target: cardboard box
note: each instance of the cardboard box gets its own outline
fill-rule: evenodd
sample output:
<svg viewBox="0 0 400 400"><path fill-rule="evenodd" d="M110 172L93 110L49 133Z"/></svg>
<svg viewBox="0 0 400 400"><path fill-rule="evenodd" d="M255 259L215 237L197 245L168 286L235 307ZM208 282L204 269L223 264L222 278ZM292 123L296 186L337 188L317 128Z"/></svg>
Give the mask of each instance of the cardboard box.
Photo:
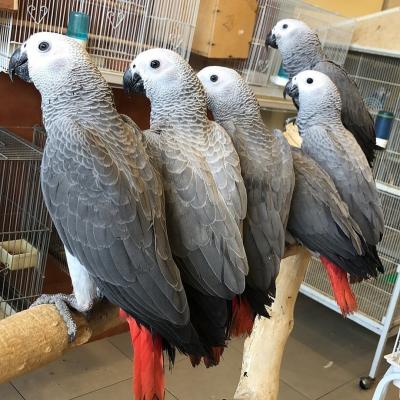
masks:
<svg viewBox="0 0 400 400"><path fill-rule="evenodd" d="M381 10L383 5L384 0L360 0L356 1L342 0L306 0L307 3L314 5L327 10L344 16L351 17L355 17L377 12Z"/></svg>
<svg viewBox="0 0 400 400"><path fill-rule="evenodd" d="M11 10L16 11L14 10L18 10L18 0L0 0L0 9Z"/></svg>
<svg viewBox="0 0 400 400"><path fill-rule="evenodd" d="M192 51L197 54L210 58L247 58L256 19L257 7L257 0L201 0L195 33L192 46Z"/></svg>
<svg viewBox="0 0 400 400"><path fill-rule="evenodd" d="M24 239L0 242L0 262L4 264L8 269L13 270L18 270L27 268L36 267L38 262L38 253L37 249Z"/></svg>

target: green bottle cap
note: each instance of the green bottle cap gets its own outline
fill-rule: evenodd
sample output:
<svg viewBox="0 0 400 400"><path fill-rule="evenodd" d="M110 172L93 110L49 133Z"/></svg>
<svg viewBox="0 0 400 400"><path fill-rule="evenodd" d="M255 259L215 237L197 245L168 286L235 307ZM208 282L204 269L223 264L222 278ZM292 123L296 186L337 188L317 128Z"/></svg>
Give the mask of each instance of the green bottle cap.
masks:
<svg viewBox="0 0 400 400"><path fill-rule="evenodd" d="M88 40L89 24L89 15L81 12L71 11L69 15L69 18L67 30L67 36L77 39L84 40Z"/></svg>
<svg viewBox="0 0 400 400"><path fill-rule="evenodd" d="M392 112L384 111L379 111L377 115L382 118L392 119L394 118L394 114Z"/></svg>

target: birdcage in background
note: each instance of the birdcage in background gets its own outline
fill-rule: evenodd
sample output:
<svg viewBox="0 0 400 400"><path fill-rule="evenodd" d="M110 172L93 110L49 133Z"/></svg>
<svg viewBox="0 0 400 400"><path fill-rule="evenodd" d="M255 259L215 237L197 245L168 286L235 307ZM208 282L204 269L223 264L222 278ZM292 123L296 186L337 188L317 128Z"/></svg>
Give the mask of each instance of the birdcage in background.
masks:
<svg viewBox="0 0 400 400"><path fill-rule="evenodd" d="M47 0L20 0L18 12L0 11L0 70L7 71L9 58L13 51L31 35L36 32L47 31L62 33L66 32L70 11L78 11L89 15L89 39L87 45L87 50L108 81L120 83L122 74L131 60L140 52L150 47L163 47L175 50L185 58L189 57L198 12L199 0Z"/></svg>
<svg viewBox="0 0 400 400"><path fill-rule="evenodd" d="M373 170L385 217L385 230L382 240L378 246L378 251L385 268L385 274L369 281L352 285L358 304L358 311L353 315L349 317L358 323L379 334L381 338L370 372L369 377L374 378L382 353L386 339L400 324L400 305L397 304L400 290L400 282L398 275L400 268L400 121L400 55L395 56L384 53L373 54L365 48L357 51L353 49L349 51L344 67L355 81L366 104L371 114L375 118L379 111L386 111L395 114L390 136L385 151L378 151ZM338 308L335 302L325 269L317 259L313 259L307 271L301 291L322 303L339 312Z"/></svg>
<svg viewBox="0 0 400 400"><path fill-rule="evenodd" d="M34 146L0 128L0 319L28 307L42 292L43 280L49 242L51 222L45 206L40 188L40 165L42 157L42 152Z"/></svg>
<svg viewBox="0 0 400 400"><path fill-rule="evenodd" d="M275 80L281 65L281 58L278 51L274 49L265 47L265 43L267 35L278 21L284 18L291 18L300 19L308 24L312 29L316 30L326 53L330 59L341 65L344 63L350 45L354 27L354 21L311 5L299 0L258 0L258 6L257 17L252 39L250 46L249 57L245 60L234 60L228 63L234 68L240 70L245 78L250 84L264 86L271 90L276 90ZM278 90L281 96L282 91Z"/></svg>

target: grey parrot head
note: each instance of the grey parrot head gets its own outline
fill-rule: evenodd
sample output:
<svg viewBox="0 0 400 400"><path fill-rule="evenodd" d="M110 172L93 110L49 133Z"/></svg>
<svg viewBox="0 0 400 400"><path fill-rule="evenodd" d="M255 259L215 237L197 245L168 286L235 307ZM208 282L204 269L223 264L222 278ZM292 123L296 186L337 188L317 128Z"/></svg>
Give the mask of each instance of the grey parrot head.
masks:
<svg viewBox="0 0 400 400"><path fill-rule="evenodd" d="M285 90L288 95L298 100L300 108L299 115L304 114L302 115L320 114L323 119L327 114L327 111L330 114L340 115L341 105L341 100L339 92L335 85L328 76L320 72L312 70L307 70L301 72L292 78L286 87Z"/></svg>
<svg viewBox="0 0 400 400"><path fill-rule="evenodd" d="M279 50L282 53L288 53L300 45L301 46L307 43L312 36L318 38L315 32L306 24L300 20L292 19L282 19L276 24L267 36L266 45Z"/></svg>
<svg viewBox="0 0 400 400"><path fill-rule="evenodd" d="M213 114L215 119L219 121L234 119L239 118L245 115L255 115L259 110L258 102L253 92L249 86L235 70L229 68L218 66L209 66L201 70L198 74L198 76L205 90L208 107Z"/></svg>
<svg viewBox="0 0 400 400"><path fill-rule="evenodd" d="M173 51L159 48L154 48L141 53L134 59L125 73L123 81L124 89L129 92L145 93L151 102L158 100L161 101L167 101L178 96L188 97L190 94L202 89L201 85L193 70L186 61L180 55Z"/></svg>
<svg viewBox="0 0 400 400"><path fill-rule="evenodd" d="M86 52L78 42L66 36L54 33L46 32L40 32L33 35L18 48L14 52L10 59L8 71L11 79L15 75L28 82L33 82L38 89L43 95L62 85L67 85L74 76L74 71L78 65L86 61L91 64L91 62Z"/></svg>

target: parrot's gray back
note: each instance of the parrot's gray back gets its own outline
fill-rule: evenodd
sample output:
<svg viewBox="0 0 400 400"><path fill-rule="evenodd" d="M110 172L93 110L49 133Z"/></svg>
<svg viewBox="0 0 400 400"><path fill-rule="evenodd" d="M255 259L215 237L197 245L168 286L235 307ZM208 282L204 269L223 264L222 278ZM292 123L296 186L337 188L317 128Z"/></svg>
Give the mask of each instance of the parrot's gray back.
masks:
<svg viewBox="0 0 400 400"><path fill-rule="evenodd" d="M182 136L178 127L159 125L145 132L150 157L160 168L166 193L166 204L169 238L174 255L182 259L181 269L187 282L203 293L228 299L243 292L248 267L239 228L234 218L234 213L230 211L217 185L205 154L208 147L207 138L198 133L191 137L186 131Z"/></svg>
<svg viewBox="0 0 400 400"><path fill-rule="evenodd" d="M350 214L347 206L340 196L330 176L312 159L301 150L292 148L296 180L295 189L293 195L288 228L290 234L311 251L325 258L339 266L352 276L358 279L365 279L377 275L377 271L384 271L374 248L366 244L362 237L361 230Z"/></svg>
<svg viewBox="0 0 400 400"><path fill-rule="evenodd" d="M285 244L285 235L294 183L294 177L292 157L290 147L280 131L269 133L262 122L249 124L245 127L230 121L221 122L232 138L239 155L248 199L247 214L244 224L243 233L243 238L249 262L250 269L247 281L250 287L264 292L268 289L270 298L275 297L275 280L278 274L280 262L284 254ZM253 117L257 122L257 114ZM268 305L272 305L270 300Z"/></svg>
<svg viewBox="0 0 400 400"><path fill-rule="evenodd" d="M327 75L333 82L339 91L342 103L341 116L342 122L346 129L352 133L366 156L366 157L371 166L374 158L374 153L376 137L375 132L374 122L367 108L355 83L343 68L328 60L324 60L315 64L312 68Z"/></svg>
<svg viewBox="0 0 400 400"><path fill-rule="evenodd" d="M314 126L301 131L303 140L302 147L305 153L309 155L329 174L341 196L348 206L352 217L359 226L366 241L371 245L376 245L381 239L384 227L383 211L372 173L364 154L352 135L342 125L338 124L331 127L323 126Z"/></svg>
<svg viewBox="0 0 400 400"><path fill-rule="evenodd" d="M79 260L93 278L105 297L122 308L139 322L158 333L171 344L186 352L204 354L197 335L189 322L189 309L178 269L172 257L168 241L165 218L163 188L159 177L153 169L141 143L140 131L127 121L123 120L110 105L100 103L96 118L84 120L60 117L53 111L46 113L46 129L49 135L44 154L41 175L41 183L46 203L54 223L67 250Z"/></svg>

